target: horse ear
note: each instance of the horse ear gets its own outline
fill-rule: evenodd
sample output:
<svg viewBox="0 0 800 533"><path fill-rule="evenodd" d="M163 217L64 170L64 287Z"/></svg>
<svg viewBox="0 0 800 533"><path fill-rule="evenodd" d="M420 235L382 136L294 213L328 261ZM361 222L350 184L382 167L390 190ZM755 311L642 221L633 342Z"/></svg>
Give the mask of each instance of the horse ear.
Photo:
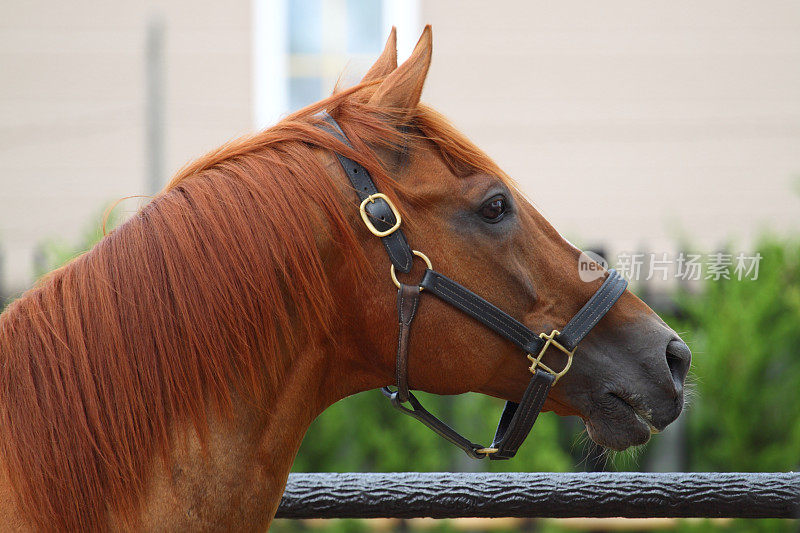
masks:
<svg viewBox="0 0 800 533"><path fill-rule="evenodd" d="M391 110L410 110L416 107L419 102L424 84L431 61L432 51L432 37L431 28L428 24L424 29L421 36L410 57L401 65L387 76L370 99L370 103Z"/></svg>
<svg viewBox="0 0 800 533"><path fill-rule="evenodd" d="M396 27L393 26L382 53L363 78L362 83L386 77L397 68L397 50Z"/></svg>

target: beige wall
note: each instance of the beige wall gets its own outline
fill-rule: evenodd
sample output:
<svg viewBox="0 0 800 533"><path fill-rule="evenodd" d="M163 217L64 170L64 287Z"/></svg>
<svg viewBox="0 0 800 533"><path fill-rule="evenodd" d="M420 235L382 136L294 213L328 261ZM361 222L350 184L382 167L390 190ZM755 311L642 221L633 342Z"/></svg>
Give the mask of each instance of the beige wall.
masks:
<svg viewBox="0 0 800 533"><path fill-rule="evenodd" d="M586 244L606 243L617 250L646 246L653 251L668 251L682 234L694 243L711 249L731 237L745 245L759 228L800 229L800 117L800 4L791 1L757 2L524 1L420 0L421 22L434 25L434 60L424 98L446 114L515 177L547 216L569 237ZM197 2L170 0L151 5L126 2L0 2L0 246L4 251L4 286L18 288L30 282L32 250L43 238L74 238L109 200L145 192L144 105L144 47L147 16L158 10L166 23L166 172L171 173L187 160L250 128L252 122L251 1Z"/></svg>
<svg viewBox="0 0 800 533"><path fill-rule="evenodd" d="M739 240L741 249L760 228L800 229L800 3L792 1L749 2L701 1L643 2L639 1L487 2L480 0L424 0L422 18L434 24L434 60L424 98L444 112L519 181L536 203L563 233L583 243L609 243L617 250L645 245L654 251L666 251L682 235L709 249L730 238Z"/></svg>
<svg viewBox="0 0 800 533"><path fill-rule="evenodd" d="M74 239L110 200L146 192L145 140L145 39L148 17L158 13L165 23L165 171L171 173L191 158L251 128L250 1L243 0L197 3L187 0L170 0L166 2L2 1L0 23L0 243L5 259L2 265L5 286L17 289L31 281L33 247L44 238Z"/></svg>

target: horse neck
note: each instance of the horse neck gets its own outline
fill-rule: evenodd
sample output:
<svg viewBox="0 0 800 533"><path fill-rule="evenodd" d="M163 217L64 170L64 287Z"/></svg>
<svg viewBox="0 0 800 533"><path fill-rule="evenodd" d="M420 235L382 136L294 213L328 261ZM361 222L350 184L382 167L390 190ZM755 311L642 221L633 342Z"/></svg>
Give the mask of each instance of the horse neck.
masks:
<svg viewBox="0 0 800 533"><path fill-rule="evenodd" d="M109 510L118 517L147 506L154 487L175 482L159 467L159 457L171 457L174 465L204 464L203 454L187 457L181 443L205 433L210 440L206 451L228 475L235 471L224 456L244 453L248 460L241 463L267 473L252 484L268 491L265 501L274 506L308 425L324 408L346 395L380 384L365 374L353 358L355 342L347 338L353 324L340 320L332 331L298 326L298 309L290 309L282 330L271 320L270 303L289 289L286 283L262 275L270 266L269 242L246 247L231 247L224 233L255 235L250 220L226 221L243 227L209 228L217 232L194 239L196 230L210 226L192 223L184 206L180 217L168 202L179 202L186 193L154 202L153 207L115 231L91 251L55 273L9 307L0 319L1 386L0 407L0 453L27 520L44 525L61 524L64 529L92 529ZM48 472L63 484L49 487L29 473ZM337 304L346 307L353 297L336 293ZM342 255L337 251L328 258L332 266Z"/></svg>
<svg viewBox="0 0 800 533"><path fill-rule="evenodd" d="M314 250L310 255L321 257L320 271L332 298L332 308L326 312L332 318L327 326L303 318L302 304L307 301L287 279L278 284L278 293L269 298L290 303L289 320L282 329L269 333L277 338L278 349L269 355L276 365L264 377L266 395L258 399L236 397L233 420L211 420L210 465L220 465L214 475L218 479L230 477L232 486L242 479L252 480L249 484L268 520L274 515L289 472L306 432L312 421L330 405L352 394L390 384L393 374L393 290L383 291L389 282L385 267L378 276L369 265L365 276L353 276L353 250L343 247L335 229L325 228L326 220L308 212L305 217L314 219L314 231L303 245ZM328 170L335 169L330 177L342 194L342 210L350 224L356 227L361 224L357 208L348 202L352 189L338 166L328 164L337 161L331 152L319 151L317 155ZM249 289L260 289L258 280L263 270L271 267L269 259L256 255L245 262L255 268L244 277L257 280ZM374 243L379 260L372 262L384 266L385 260L380 243ZM251 247L262 251L271 248L267 238ZM306 235L296 235L297 242L302 243ZM252 477L254 472L263 472L262 476ZM381 327L371 327L375 320ZM225 458L234 456L233 464Z"/></svg>

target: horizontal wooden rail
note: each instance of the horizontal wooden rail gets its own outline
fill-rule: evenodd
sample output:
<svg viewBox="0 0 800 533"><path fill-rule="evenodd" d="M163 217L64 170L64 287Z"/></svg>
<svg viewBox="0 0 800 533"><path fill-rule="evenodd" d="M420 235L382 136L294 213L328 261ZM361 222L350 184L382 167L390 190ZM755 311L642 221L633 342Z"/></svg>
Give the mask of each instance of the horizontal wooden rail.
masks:
<svg viewBox="0 0 800 533"><path fill-rule="evenodd" d="M469 517L627 517L631 518L660 517L800 518L800 473L428 473L316 473L312 474L291 474L277 514L278 518L408 518L423 517L446 518Z"/></svg>

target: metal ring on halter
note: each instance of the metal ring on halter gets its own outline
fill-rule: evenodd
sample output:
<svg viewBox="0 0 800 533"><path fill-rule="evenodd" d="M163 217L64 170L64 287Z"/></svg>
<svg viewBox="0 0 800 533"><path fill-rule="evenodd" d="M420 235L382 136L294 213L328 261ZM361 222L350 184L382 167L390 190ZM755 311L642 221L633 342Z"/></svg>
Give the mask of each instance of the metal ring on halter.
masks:
<svg viewBox="0 0 800 533"><path fill-rule="evenodd" d="M432 270L432 264L429 258L425 254L421 252L416 250L412 250L412 253L418 257L419 257L425 262L427 269ZM391 279L399 290L400 284L396 276L394 264L392 264L390 268ZM424 289L420 288L420 292Z"/></svg>

